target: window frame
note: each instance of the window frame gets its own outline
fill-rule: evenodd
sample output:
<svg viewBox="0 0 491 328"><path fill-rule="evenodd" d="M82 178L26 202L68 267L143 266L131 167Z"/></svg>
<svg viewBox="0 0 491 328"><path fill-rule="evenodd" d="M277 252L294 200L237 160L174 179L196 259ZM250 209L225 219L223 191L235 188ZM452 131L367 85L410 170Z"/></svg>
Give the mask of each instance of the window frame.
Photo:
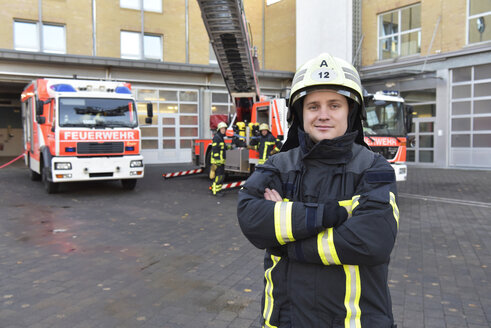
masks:
<svg viewBox="0 0 491 328"><path fill-rule="evenodd" d="M124 59L137 60L146 60L163 61L163 35L154 34L150 33L143 33L143 48L142 47L142 39L141 41L142 33L140 32L131 31L125 30L120 30L120 58ZM123 33L136 35L138 39L138 44L136 45L138 49L138 55L136 56L128 55L123 53ZM159 38L160 43L159 48L159 57L152 57L145 54L145 37Z"/></svg>
<svg viewBox="0 0 491 328"><path fill-rule="evenodd" d="M24 51L37 52L48 53L65 54L67 53L66 32L66 24L48 23L41 23L37 21L24 20L18 19L13 20L13 49L19 51ZM16 36L17 24L29 24L35 27L35 33L33 33L35 40L36 46L32 48L18 47L16 43ZM59 47L63 50L51 50L46 48L46 40L49 39L45 37L45 27L54 27L62 29L63 38L62 39L63 43L61 47ZM42 25L43 41L43 49L41 49L39 29Z"/></svg>
<svg viewBox="0 0 491 328"><path fill-rule="evenodd" d="M149 12L162 13L163 11L163 7L162 0L156 0L155 3L159 3L159 9L149 9L149 5L145 6L145 2L149 0L136 0L136 6L121 4L125 0L121 0L119 1L120 5L120 8L135 10L141 10L141 4L143 1L143 10ZM130 2L127 0L126 0L126 1Z"/></svg>
<svg viewBox="0 0 491 328"><path fill-rule="evenodd" d="M491 18L491 11L483 12L477 14L471 15L470 13L472 0L467 0L466 13L467 18L466 23L466 45L472 45L486 43L491 41L491 39L477 42L474 42L470 43L470 21L480 17L487 17ZM488 20L488 25L491 25L491 20ZM488 28L491 28L491 26L488 26Z"/></svg>
<svg viewBox="0 0 491 328"><path fill-rule="evenodd" d="M421 2L418 3L388 11L377 14L377 60L381 61L384 60L389 60L394 58L403 57L413 56L421 54L421 37L422 29L420 24L420 27L401 31L402 21L402 11L418 6L420 7L420 21L421 23ZM414 33L414 32L418 32L418 40L420 51L415 53L408 54L403 56L401 53L402 37L406 35ZM384 15L390 14L393 13L397 13L398 17L397 26L397 32L381 36L381 31L383 27L382 19ZM381 40L392 39L397 38L397 57L382 58L381 47Z"/></svg>

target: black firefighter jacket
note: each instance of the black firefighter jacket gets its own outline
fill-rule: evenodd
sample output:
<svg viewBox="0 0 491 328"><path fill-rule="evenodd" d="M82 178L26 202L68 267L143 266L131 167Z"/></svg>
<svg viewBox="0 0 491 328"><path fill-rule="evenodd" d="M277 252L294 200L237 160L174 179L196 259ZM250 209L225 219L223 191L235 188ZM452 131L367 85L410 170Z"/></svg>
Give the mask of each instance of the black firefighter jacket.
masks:
<svg viewBox="0 0 491 328"><path fill-rule="evenodd" d="M250 145L254 147L258 150L259 154L259 164L264 164L271 154L271 153L276 147L278 150L281 148L282 144L280 140L274 137L272 133L268 131L268 134L265 136L261 135L256 137L253 137L250 143Z"/></svg>
<svg viewBox="0 0 491 328"><path fill-rule="evenodd" d="M298 147L271 157L264 165L258 166L239 193L238 216L240 226L245 236L258 248L266 249L264 265L263 327L283 327L311 328L322 327L385 328L394 327L387 277L390 254L394 244L399 223L399 213L396 201L396 185L393 169L383 157L354 142L356 132L331 140L324 140L314 145L305 142ZM284 199L281 203L265 200L263 194L266 187L277 190Z"/></svg>
<svg viewBox="0 0 491 328"><path fill-rule="evenodd" d="M210 160L211 164L221 165L225 164L226 158L226 149L230 149L230 145L227 145L224 140L225 135L224 135L218 131L217 131L214 136L212 140L211 156Z"/></svg>

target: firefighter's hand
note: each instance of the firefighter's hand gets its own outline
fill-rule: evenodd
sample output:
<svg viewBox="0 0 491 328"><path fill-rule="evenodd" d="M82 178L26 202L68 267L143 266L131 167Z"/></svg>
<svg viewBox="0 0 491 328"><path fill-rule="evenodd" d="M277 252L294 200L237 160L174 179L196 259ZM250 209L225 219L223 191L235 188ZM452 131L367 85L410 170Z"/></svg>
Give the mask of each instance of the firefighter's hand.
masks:
<svg viewBox="0 0 491 328"><path fill-rule="evenodd" d="M283 200L280 194L274 189L265 188L264 197L266 200L270 200L275 202L279 201L283 201Z"/></svg>
<svg viewBox="0 0 491 328"><path fill-rule="evenodd" d="M347 209L339 205L338 201L334 200L328 200L324 205L323 222L322 224L324 228L336 227L340 225L347 219L348 215Z"/></svg>

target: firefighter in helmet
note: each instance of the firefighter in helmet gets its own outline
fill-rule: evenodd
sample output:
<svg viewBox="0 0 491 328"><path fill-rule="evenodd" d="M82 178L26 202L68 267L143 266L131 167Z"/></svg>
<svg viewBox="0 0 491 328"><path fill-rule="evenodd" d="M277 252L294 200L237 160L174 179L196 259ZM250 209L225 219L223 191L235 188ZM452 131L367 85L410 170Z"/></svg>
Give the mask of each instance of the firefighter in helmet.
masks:
<svg viewBox="0 0 491 328"><path fill-rule="evenodd" d="M211 155L211 159L210 178L213 182L211 188L213 195L221 197L223 196L222 189L222 185L224 178L225 170L224 166L226 158L226 149L230 149L231 145L225 143L224 139L227 127L227 124L224 122L220 122L217 126L217 131L214 136L212 142Z"/></svg>
<svg viewBox="0 0 491 328"><path fill-rule="evenodd" d="M384 157L369 150L364 141L362 124L365 114L359 72L348 62L325 53L312 59L300 67L294 76L289 103L289 118L290 126L287 139L280 152L271 158L263 165L258 166L238 194L238 219L242 231L252 244L267 251L264 258L265 277L262 304L262 326L267 327L294 327L328 328L337 327L394 328L388 280L389 257L394 245L399 225L396 184L394 171Z"/></svg>
<svg viewBox="0 0 491 328"><path fill-rule="evenodd" d="M270 132L268 124L262 122L259 127L260 134L251 138L250 145L252 149L258 150L259 154L259 164L264 164L270 156L276 153L281 149L282 143L279 138L275 138L271 132Z"/></svg>

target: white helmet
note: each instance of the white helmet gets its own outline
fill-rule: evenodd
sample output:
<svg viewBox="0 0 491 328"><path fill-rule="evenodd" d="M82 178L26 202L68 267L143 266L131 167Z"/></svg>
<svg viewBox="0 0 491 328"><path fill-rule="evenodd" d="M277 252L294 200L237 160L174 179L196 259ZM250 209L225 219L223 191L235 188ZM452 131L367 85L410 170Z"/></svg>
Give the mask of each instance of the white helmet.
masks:
<svg viewBox="0 0 491 328"><path fill-rule="evenodd" d="M366 146L363 135L362 120L366 119L366 115L364 107L363 92L358 71L350 64L342 59L334 57L327 53L323 53L308 61L298 69L293 79L291 91L288 103L288 121L291 125L286 142L281 149L282 152L295 147L299 145L297 130L298 128L303 129L303 100L306 95L312 92L329 89L346 97L350 106L350 113L348 119L348 128L351 132L357 129L358 133L355 139L356 143Z"/></svg>
<svg viewBox="0 0 491 328"><path fill-rule="evenodd" d="M342 59L334 57L327 53L323 53L310 60L300 67L297 71L292 82L291 94L289 100L289 120L293 119L292 115L294 115L293 110L299 110L299 101L311 92L321 89L333 89L338 93L354 101L361 110L360 113L362 119L366 118L363 103L363 91L357 70L350 64Z"/></svg>
<svg viewBox="0 0 491 328"><path fill-rule="evenodd" d="M223 122L220 122L217 126L217 130L220 130L222 128L226 128L228 127L226 123L222 121Z"/></svg>

